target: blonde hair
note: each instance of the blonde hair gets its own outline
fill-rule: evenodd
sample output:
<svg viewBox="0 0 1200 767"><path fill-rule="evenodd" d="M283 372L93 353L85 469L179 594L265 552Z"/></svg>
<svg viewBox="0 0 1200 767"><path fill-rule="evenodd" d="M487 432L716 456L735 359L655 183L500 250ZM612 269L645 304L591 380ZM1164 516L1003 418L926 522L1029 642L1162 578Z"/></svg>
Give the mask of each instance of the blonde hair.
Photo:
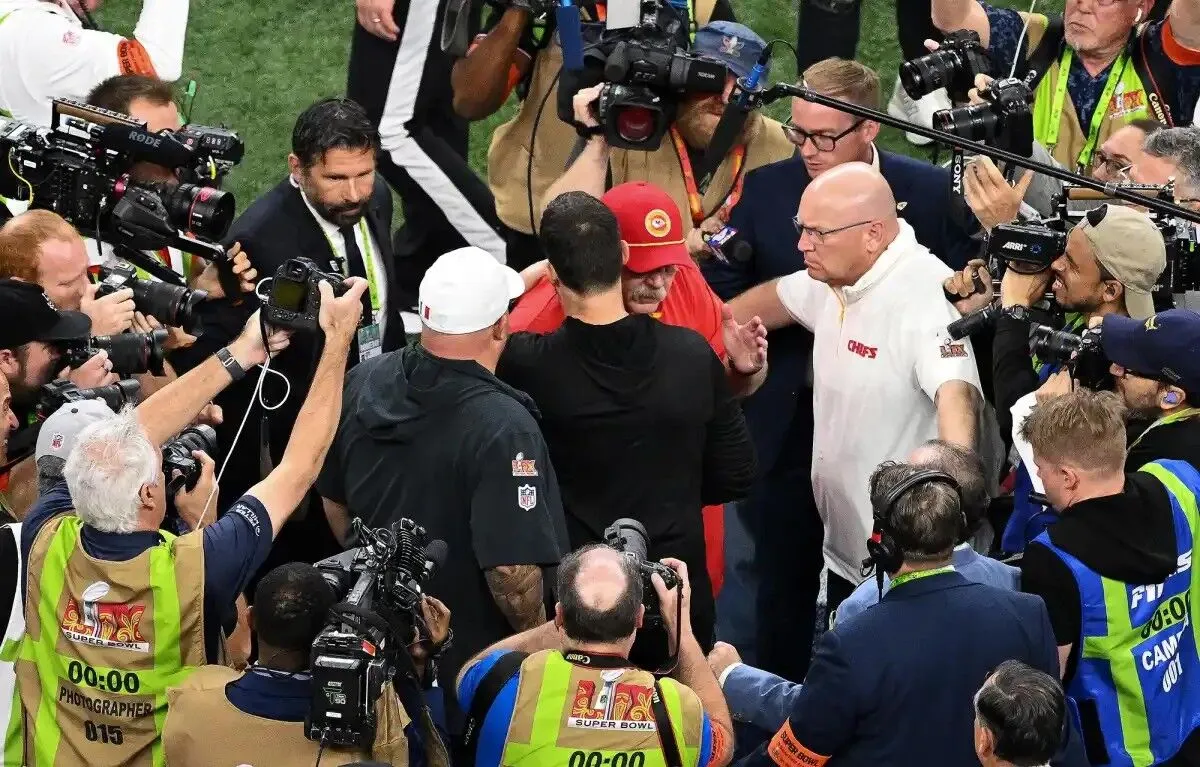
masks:
<svg viewBox="0 0 1200 767"><path fill-rule="evenodd" d="M1112 392L1079 389L1036 405L1021 427L1021 436L1031 444L1034 454L1057 464L1075 466L1086 471L1110 473L1123 471L1126 455L1125 407L1119 396Z"/></svg>
<svg viewBox="0 0 1200 767"><path fill-rule="evenodd" d="M28 282L36 282L38 278L38 267L42 245L49 241L58 240L73 242L81 237L70 223L57 214L46 210L30 210L6 222L0 229L0 278L12 277Z"/></svg>
<svg viewBox="0 0 1200 767"><path fill-rule="evenodd" d="M804 71L801 84L822 95L840 99L861 106L873 109L879 109L881 105L881 88L878 74L870 68L858 62L835 57L822 60L811 65Z"/></svg>

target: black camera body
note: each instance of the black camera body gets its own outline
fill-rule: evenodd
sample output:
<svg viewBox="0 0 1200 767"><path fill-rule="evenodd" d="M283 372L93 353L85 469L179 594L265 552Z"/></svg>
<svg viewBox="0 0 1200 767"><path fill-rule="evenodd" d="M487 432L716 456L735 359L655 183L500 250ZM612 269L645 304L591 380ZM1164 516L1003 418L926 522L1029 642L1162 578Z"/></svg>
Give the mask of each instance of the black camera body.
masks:
<svg viewBox="0 0 1200 767"><path fill-rule="evenodd" d="M573 96L582 88L604 82L596 109L597 117L609 146L616 148L646 151L656 150L676 117L680 100L685 94L723 92L728 71L723 64L702 59L686 52L690 45L689 22L686 9L678 9L665 0L640 0L640 22L632 27L601 31L598 39L585 48L584 70L576 76L564 76L560 82L557 105L560 119L574 125Z"/></svg>
<svg viewBox="0 0 1200 767"><path fill-rule="evenodd" d="M193 490L199 480L202 468L198 460L192 456L192 451L203 451L211 457L215 456L218 445L217 437L214 429L206 425L190 426L164 445L161 453L163 470L167 480L167 494L172 496L181 489Z"/></svg>
<svg viewBox="0 0 1200 767"><path fill-rule="evenodd" d="M902 62L899 75L903 86L911 98L918 99L941 88L946 88L952 101L966 101L977 74L991 74L991 59L977 32L970 30L957 30L946 35L937 50L909 61Z"/></svg>
<svg viewBox="0 0 1200 767"><path fill-rule="evenodd" d="M1066 251L1066 233L1046 225L1026 224L1002 224L993 228L988 235L987 246L988 261L994 259L1005 267L1021 274L1036 274L1049 269L1052 263Z"/></svg>
<svg viewBox="0 0 1200 767"><path fill-rule="evenodd" d="M100 267L97 297L107 295L127 288L132 290L134 303L138 311L156 319L164 325L182 328L189 333L196 334L200 329L200 318L196 311L199 305L208 298L207 292L138 277L136 267L123 261Z"/></svg>
<svg viewBox="0 0 1200 767"><path fill-rule="evenodd" d="M1025 81L1013 77L994 81L978 94L984 102L935 112L933 116L933 127L964 139L987 144L1026 157L1031 156L1034 142L1032 105L1033 93Z"/></svg>
<svg viewBox="0 0 1200 767"><path fill-rule="evenodd" d="M1056 330L1048 325L1031 324L1029 335L1029 346L1031 354L1043 361L1057 363L1066 367L1071 372L1071 377L1087 388L1095 390L1108 390L1113 388L1113 381L1110 371L1111 364L1103 350L1100 327L1088 328L1078 335L1068 330Z"/></svg>
<svg viewBox="0 0 1200 767"><path fill-rule="evenodd" d="M103 401L115 414L127 405L137 403L141 389L138 380L120 380L112 385L83 389L66 380L57 380L41 387L40 397L36 409L36 416L43 421L64 405L73 402L98 399Z"/></svg>
<svg viewBox="0 0 1200 767"><path fill-rule="evenodd" d="M0 195L30 202L30 208L55 211L85 235L116 245L144 251L172 246L217 262L226 258L224 249L217 243L233 221L235 204L231 195L207 184L218 184L243 154L245 148L235 132L192 125L180 132L149 133L144 124L121 114L66 99L54 100L51 128L42 128L0 117ZM137 182L130 177L137 162L148 162L175 169L181 181L177 186Z"/></svg>
<svg viewBox="0 0 1200 767"><path fill-rule="evenodd" d="M290 259L280 266L272 280L270 293L265 309L265 322L275 327L314 332L319 329L319 316L321 296L318 286L321 281L329 281L335 296L342 296L348 289L342 275L322 272L311 259L299 257Z"/></svg>
<svg viewBox="0 0 1200 767"><path fill-rule="evenodd" d="M385 684L411 665L406 652L415 628L423 626L421 607L424 586L446 557L445 542L429 541L425 529L409 519L402 519L390 528L368 529L356 518L353 527L363 546L315 564L342 601L330 609L330 620L314 641L311 657L313 699L304 725L307 739L334 746L369 748L374 740L378 724L374 706Z"/></svg>
<svg viewBox="0 0 1200 767"><path fill-rule="evenodd" d="M613 522L604 532L604 543L632 559L636 563L641 574L645 610L644 625L648 627L663 626L663 618L659 601L651 579L654 574L658 574L668 589L677 588L680 584L680 579L674 570L660 563L648 560L649 537L645 528L639 521L629 518L622 518Z"/></svg>
<svg viewBox="0 0 1200 767"><path fill-rule="evenodd" d="M157 376L164 376L165 351L164 346L169 332L164 329L157 329L147 333L135 333L129 332L108 336L97 336L85 339L57 343L62 352L62 363L72 369L80 367L101 350L106 351L113 371L121 375L151 374Z"/></svg>

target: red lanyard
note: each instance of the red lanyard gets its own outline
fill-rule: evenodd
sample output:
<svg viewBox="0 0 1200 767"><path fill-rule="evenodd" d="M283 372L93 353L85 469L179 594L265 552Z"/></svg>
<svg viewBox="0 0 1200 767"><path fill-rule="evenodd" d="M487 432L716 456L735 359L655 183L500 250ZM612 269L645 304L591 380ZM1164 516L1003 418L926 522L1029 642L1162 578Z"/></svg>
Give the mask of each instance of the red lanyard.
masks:
<svg viewBox="0 0 1200 767"><path fill-rule="evenodd" d="M670 133L676 149L684 179L693 224L698 227L704 219L703 199L698 189L687 150L687 146L677 129L672 126ZM742 193L744 177L740 172L745 157L746 149L745 145L738 145L731 151L732 171L736 180L732 190L716 213L720 219L727 220L732 209L737 203Z"/></svg>

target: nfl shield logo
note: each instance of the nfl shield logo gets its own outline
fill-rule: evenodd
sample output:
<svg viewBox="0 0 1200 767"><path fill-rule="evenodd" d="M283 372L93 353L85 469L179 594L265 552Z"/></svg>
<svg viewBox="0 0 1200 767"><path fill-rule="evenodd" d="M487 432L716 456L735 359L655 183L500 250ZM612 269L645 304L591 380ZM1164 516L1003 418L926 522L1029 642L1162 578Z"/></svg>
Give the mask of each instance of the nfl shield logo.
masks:
<svg viewBox="0 0 1200 767"><path fill-rule="evenodd" d="M536 494L537 492L535 487L531 485L523 485L518 487L518 507L527 511L532 509L536 506L537 498Z"/></svg>

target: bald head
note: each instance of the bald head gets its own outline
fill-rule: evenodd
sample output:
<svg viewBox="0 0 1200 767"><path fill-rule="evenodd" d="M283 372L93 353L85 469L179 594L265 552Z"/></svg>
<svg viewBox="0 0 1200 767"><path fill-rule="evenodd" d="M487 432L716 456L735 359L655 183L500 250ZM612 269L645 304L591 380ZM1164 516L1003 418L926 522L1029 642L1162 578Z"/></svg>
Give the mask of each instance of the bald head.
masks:
<svg viewBox="0 0 1200 767"><path fill-rule="evenodd" d="M851 162L842 164L824 173L810 184L805 194L832 200L847 210L852 210L857 218L887 221L896 219L896 203L890 187L881 174L868 164L860 162Z"/></svg>
<svg viewBox="0 0 1200 767"><path fill-rule="evenodd" d="M639 570L631 559L605 545L594 543L566 556L560 564L558 574L559 609L563 629L569 638L577 641L610 643L632 638L641 618L642 586Z"/></svg>

